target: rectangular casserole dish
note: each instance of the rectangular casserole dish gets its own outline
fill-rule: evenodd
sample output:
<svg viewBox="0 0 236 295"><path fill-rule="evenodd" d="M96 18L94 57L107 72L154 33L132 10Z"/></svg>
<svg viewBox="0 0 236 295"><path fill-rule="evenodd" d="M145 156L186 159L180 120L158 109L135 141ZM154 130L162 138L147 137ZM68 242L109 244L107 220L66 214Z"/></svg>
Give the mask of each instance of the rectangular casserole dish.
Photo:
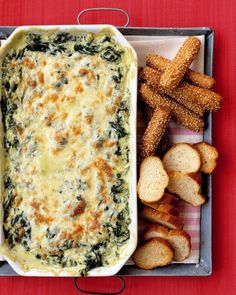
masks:
<svg viewBox="0 0 236 295"><path fill-rule="evenodd" d="M125 141L128 147L126 166L118 165L120 162L118 161L117 168L113 165L114 170L118 179L120 182L115 184L105 178L105 184L109 183L108 198L112 195L117 200L120 195L121 201L119 202L114 201L111 205L113 206L110 217L116 215L114 220L115 228L112 227L112 233L107 243L109 243L112 239L116 241L123 238L121 234L123 227L123 223L119 223L118 215L122 217L121 220L125 220L128 227L128 239L120 245L116 244L117 250L111 251L111 255L107 257L107 262L101 259L99 247L94 247L89 255L87 252L81 252L86 254L86 261L88 268L84 271L72 262L69 255L65 260L63 254L67 250L74 251L75 246L71 244L65 249L60 250L60 267L58 267L58 253L52 253L49 262L52 266L48 267L47 265L42 267L37 263L35 265L34 258L30 263L29 257L31 261L33 254L41 262L42 255L47 256L48 246L43 239L36 235L34 235L30 226L31 220L26 219L23 213L14 202L19 202L14 195L14 201L10 197L10 207L8 200L5 200L4 206L1 210L1 225L3 224L4 212L7 212L6 208L12 208L12 204L14 203L14 208L13 213L9 213L8 220L5 227L5 233L7 233L8 244L6 244L2 238L2 244L1 251L8 262L17 273L21 275L38 276L49 276L53 275L68 276L88 275L93 276L104 276L113 275L117 273L125 263L135 249L137 241L137 210L136 187L136 108L137 86L137 61L136 54L129 44L115 27L106 25L98 25L94 26L51 26L29 27L21 27L16 30L7 41L1 49L0 53L1 69L6 55L10 53L10 57L8 62L13 68L10 76L6 78L1 76L1 83L4 81L4 91L2 91L3 88L1 84L1 94L7 90L12 92L11 94L13 97L16 86L12 78L18 70L17 65L17 61L12 64L12 59L17 60L17 58L24 61L24 65L28 70L26 76L24 76L24 68L23 71L23 76L27 77L27 90L39 86L35 84L35 74L37 71L37 79L38 83L49 83L54 72L50 71L50 66L46 66L46 70L43 77L40 73L41 62L39 65L38 52L45 52L46 55L50 56L50 59L45 58L46 62L58 56L58 65L55 64L55 73L60 76L59 83L53 86L57 89L59 98L63 93L67 94L67 98L72 99L73 97L67 93L68 89L67 84L70 84L70 80L63 76L62 66L73 67L76 71L77 67L73 64L63 63L63 54L60 54L66 50L72 50L67 56L73 58L74 51L76 51L76 57L78 61L78 67L81 67L81 54L83 58L82 64L84 68L89 66L89 61L94 54L91 49L102 58L109 63L106 64L108 72L116 71L115 75L110 76L109 84L101 85L105 90L114 84L114 86L111 91L118 91L120 82L123 86L122 87L127 90L126 101L130 101L128 120L126 125L127 130L118 124L120 118L123 125L124 107L121 111L121 117L119 114L115 117L117 121L114 122L110 121L106 123L114 130L109 132L109 138L114 139L112 133L115 132L117 137L116 136L117 150L119 147L119 142L123 140L123 144L117 156L123 157L122 147ZM13 149L17 149L20 141L5 129L11 125L10 121L13 115L11 115L11 111L2 103L3 110L5 110L5 127L1 126L1 184L1 199L3 204L3 196L5 191L10 189L17 195L15 187L22 187L22 182L14 183L12 189L12 182L6 176L3 181L3 175L6 167L10 172L12 168L8 169L13 163L12 159L18 155L18 165L21 160L21 165L28 163L24 155L19 156L19 151L13 153ZM49 244L55 246L55 236L57 240L57 235L62 234L60 230L60 224L50 228L50 222L53 222L53 217L47 214L43 216L40 211L45 204L49 202L48 208L46 208L51 213L51 207L57 207L54 199L50 204L50 194L42 199L40 204L36 202L30 192L30 197L27 199L25 195L22 202L29 204L30 199L30 207L32 211L28 212L26 216L32 216L33 213L37 221L42 224L41 229L41 237L51 240ZM31 148L31 153L36 153L36 173L36 177L44 175L43 181L45 182L39 188L45 187L46 191L49 187L53 187L52 191L55 191L56 186L53 186L51 175L56 176L61 167L61 165L67 156L56 158L50 158L49 153L50 145L45 149L43 155L39 155L37 160L37 150L30 145L30 141L27 141L25 149ZM86 104L90 104L90 112L93 105L92 113L85 113L86 121L89 125L94 118L98 118L97 124L102 126L104 123L104 109L100 110L98 105L93 101L93 97L87 95L89 98L82 107L86 109ZM60 133L63 129L60 125L56 135L47 134L46 129L42 129L43 132L41 140L45 141L44 136L47 143L52 141L52 136L55 135L54 139L59 146L53 147L56 148L55 153L60 154L64 147L64 146L69 144L70 136L68 138ZM56 214L62 210L61 205L65 203L68 205L63 212L67 214L69 213L73 220L84 210L86 213L86 209L80 207L84 207L83 193L82 196L83 197L76 195L78 203L76 207L71 208L71 203L67 204L68 199L59 202L59 210ZM29 128L33 123L38 127L40 126L39 121L35 120L32 114L27 118L29 122L27 123L22 114L24 114L24 103L20 106L22 107L21 112L17 116L21 119L20 123L24 123L28 130L35 131ZM128 195L122 196L120 189L120 185L123 181L118 170L119 167L124 170L128 167L130 168L125 179L125 184L127 180L128 190ZM80 41L85 39L82 47L81 43L73 45L73 51L71 48L71 43L68 48L64 49L66 42L63 38L71 34L73 36L79 35ZM107 156L109 161L106 163L100 161L95 165L102 174L110 174L110 170L109 163L114 164L111 159ZM26 52L31 51L31 56L26 57L23 48L22 40L26 33L28 37L31 32L31 38L33 38L28 45ZM34 252L34 248L30 246L30 243L35 242L33 237L37 237L38 244L41 252L37 254ZM48 128L52 127L56 119L49 115L45 117L47 121L46 123ZM88 219L83 219L84 223L82 226L86 227L90 224L92 215L97 213L94 211L90 211L90 217L88 213ZM44 39L39 41L35 39L38 35L49 34L51 39L45 41ZM85 128L83 124L82 127L84 132L87 130L92 134L87 134L87 138L91 139L93 135L93 129L98 127ZM65 118L75 111L73 107L67 108L66 111L62 114ZM96 71L96 63L91 70L92 79L99 81L99 74L95 78L94 74ZM82 86L76 88L79 93L91 83L86 80ZM60 178L66 180L60 191L63 191L65 183L68 184L70 178L67 180L63 169ZM20 247L25 249L26 256L23 255L23 252L16 251L14 255L12 253L15 247ZM67 233L63 235L60 235L60 240L69 242L72 238L68 237ZM79 74L82 81L84 76L88 74L86 70L80 68L80 73ZM42 114L37 105L35 118L39 119ZM11 49L16 46L19 46L17 56L13 55ZM16 174L18 174L15 179L22 180L22 170L18 170ZM110 212L111 206L106 206L100 216L106 215L105 211ZM118 46L118 56L112 49L111 51L112 41L114 46ZM45 87L41 87L41 98L48 91ZM27 57L32 57L37 56L36 65L32 65L32 60ZM6 162L4 158L8 152L6 150L11 151L8 153L12 156ZM114 110L108 110L108 114L118 113L118 107ZM101 40L101 36L104 34L109 34L108 39ZM57 104L60 114L60 106L64 104L64 99ZM6 130L8 138L6 138L3 145L4 129ZM34 191L34 186L29 187L24 192ZM88 239L88 246L92 246L89 243L93 238L93 232ZM50 99L54 102L57 97L50 94ZM50 104L43 108L47 111L51 108ZM93 150L91 146L86 149L85 153ZM52 42L52 36L57 38L55 42L57 46ZM17 132L22 133L22 128L17 127ZM126 209L127 215L123 216L123 209ZM83 142L81 142L80 148L83 153ZM105 226L104 233L104 237L108 231ZM115 142L110 142L111 146L116 146ZM77 163L73 157L71 164L73 167L73 162ZM9 241L11 241L10 245L13 250L9 250ZM84 184L80 182L79 185L80 189ZM104 73L102 71L100 77L106 72L104 67ZM80 130L75 130L76 134L80 133ZM101 221L105 221L105 217L101 217ZM103 243L103 253L105 253L105 247ZM28 95L27 99L33 97L32 95ZM85 166L83 167L84 174L86 172ZM127 197L127 207L125 201L125 197ZM8 163L3 165L3 157L5 162ZM119 60L119 54L121 54L121 60ZM109 62L115 62L111 66ZM13 239L12 236L12 231L14 230ZM1 228L2 236L4 231ZM75 58L71 60L75 63ZM122 80L122 75L126 78ZM88 188L83 188L85 192ZM75 114L73 118L78 117ZM93 154L96 159L97 155ZM54 221L58 222L59 218ZM96 42L92 40L96 38ZM92 44L97 42L100 44ZM70 187L74 187L70 183ZM91 253L95 258L91 257ZM18 263L20 259L22 263ZM32 45L32 40L35 44ZM17 90L18 95L20 90ZM72 215L70 210L73 210ZM105 44L107 45L101 45L101 43ZM125 133L130 133L130 137L129 135ZM93 180L97 178L94 176ZM26 236L28 232L28 239ZM80 247L87 247L83 245ZM93 203L94 199L90 202ZM88 141L90 145L92 143ZM31 171L33 174L35 171ZM71 42L75 40L70 40ZM10 140L10 145L8 144Z"/></svg>

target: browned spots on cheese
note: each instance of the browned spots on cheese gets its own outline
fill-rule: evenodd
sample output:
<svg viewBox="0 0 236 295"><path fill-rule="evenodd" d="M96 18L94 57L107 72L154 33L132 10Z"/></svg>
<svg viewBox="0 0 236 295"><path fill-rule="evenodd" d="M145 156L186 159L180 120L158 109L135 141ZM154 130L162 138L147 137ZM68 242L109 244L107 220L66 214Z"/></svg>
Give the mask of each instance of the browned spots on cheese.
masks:
<svg viewBox="0 0 236 295"><path fill-rule="evenodd" d="M27 85L33 88L35 88L37 84L35 80L29 79L26 80Z"/></svg>
<svg viewBox="0 0 236 295"><path fill-rule="evenodd" d="M46 60L42 60L41 64L43 65L41 66L46 66L47 65L47 61Z"/></svg>
<svg viewBox="0 0 236 295"><path fill-rule="evenodd" d="M114 106L106 106L106 108L105 108L107 113L111 115L113 115L115 113L116 109L116 107Z"/></svg>
<svg viewBox="0 0 236 295"><path fill-rule="evenodd" d="M99 220L102 214L102 213L103 212L99 211L95 213L94 216L94 217L89 228L90 230L94 230L99 228L100 224Z"/></svg>
<svg viewBox="0 0 236 295"><path fill-rule="evenodd" d="M33 200L30 204L33 209L34 213L35 221L37 223L45 223L47 224L53 221L54 219L52 217L48 216L46 216L40 213L39 210L40 212L40 208L42 205L42 203L35 200ZM45 202L43 208L46 211L48 211L47 206L46 208ZM44 200L48 200L44 198L43 201L44 202L46 201Z"/></svg>
<svg viewBox="0 0 236 295"><path fill-rule="evenodd" d="M82 93L84 89L83 88L82 84L80 82L75 86L74 91L77 93Z"/></svg>
<svg viewBox="0 0 236 295"><path fill-rule="evenodd" d="M71 217L74 217L80 215L84 213L86 207L86 203L85 200L82 199L78 202L80 203L76 206L71 215Z"/></svg>
<svg viewBox="0 0 236 295"><path fill-rule="evenodd" d="M100 192L102 196L103 200L103 202L105 205L108 201L107 188L105 186L101 186Z"/></svg>
<svg viewBox="0 0 236 295"><path fill-rule="evenodd" d="M37 73L38 80L40 84L44 84L45 82L44 77L44 73L40 71Z"/></svg>
<svg viewBox="0 0 236 295"><path fill-rule="evenodd" d="M58 95L59 94L53 93L51 94L49 94L45 99L46 104L47 102L51 102L55 103L58 99L59 98Z"/></svg>
<svg viewBox="0 0 236 295"><path fill-rule="evenodd" d="M66 134L63 134L59 132L56 132L54 137L54 141L55 140L57 144L62 146L66 144L67 144L67 140L66 136L67 138Z"/></svg>
<svg viewBox="0 0 236 295"><path fill-rule="evenodd" d="M55 69L59 69L60 68L60 64L59 63L55 63L54 66Z"/></svg>
<svg viewBox="0 0 236 295"><path fill-rule="evenodd" d="M101 158L97 158L94 162L95 167L97 168L100 173L99 174L103 179L103 176L104 172L107 176L111 178L113 175L112 169L107 162L107 161L100 157Z"/></svg>
<svg viewBox="0 0 236 295"><path fill-rule="evenodd" d="M103 144L105 148L106 147L109 148L109 147L113 147L116 143L115 141L107 140L105 140Z"/></svg>
<svg viewBox="0 0 236 295"><path fill-rule="evenodd" d="M87 166L84 168L80 169L80 172L81 176L84 175L89 171L90 167L91 166Z"/></svg>
<svg viewBox="0 0 236 295"><path fill-rule="evenodd" d="M25 59L21 62L28 68L31 69L35 68L35 63L29 58L28 57L24 58Z"/></svg>
<svg viewBox="0 0 236 295"><path fill-rule="evenodd" d="M55 119L56 114L55 113L51 113L46 119L45 125L49 127L50 127Z"/></svg>
<svg viewBox="0 0 236 295"><path fill-rule="evenodd" d="M79 74L82 76L84 76L88 74L89 72L89 70L87 69L82 68L79 70Z"/></svg>
<svg viewBox="0 0 236 295"><path fill-rule="evenodd" d="M61 117L63 121L68 117L68 113L66 112L62 113L62 116Z"/></svg>
<svg viewBox="0 0 236 295"><path fill-rule="evenodd" d="M52 222L54 220L53 218L49 216L45 216L38 212L34 212L36 223L43 223L47 224Z"/></svg>
<svg viewBox="0 0 236 295"><path fill-rule="evenodd" d="M72 129L74 135L76 136L80 134L81 134L81 128L77 126L73 126Z"/></svg>
<svg viewBox="0 0 236 295"><path fill-rule="evenodd" d="M112 89L113 91L112 87L110 87L107 92L107 94L106 92L107 96L111 96L112 94Z"/></svg>
<svg viewBox="0 0 236 295"><path fill-rule="evenodd" d="M40 204L40 203L35 200L33 200L30 204L32 208L39 210Z"/></svg>
<svg viewBox="0 0 236 295"><path fill-rule="evenodd" d="M92 123L93 119L93 115L87 115L86 117L85 115L85 120L88 125L90 125Z"/></svg>

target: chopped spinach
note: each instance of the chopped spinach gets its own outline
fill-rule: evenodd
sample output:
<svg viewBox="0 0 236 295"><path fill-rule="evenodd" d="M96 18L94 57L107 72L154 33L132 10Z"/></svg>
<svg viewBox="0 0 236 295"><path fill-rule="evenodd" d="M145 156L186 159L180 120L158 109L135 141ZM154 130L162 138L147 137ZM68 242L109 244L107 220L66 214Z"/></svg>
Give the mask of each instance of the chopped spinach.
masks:
<svg viewBox="0 0 236 295"><path fill-rule="evenodd" d="M102 51L101 56L104 59L108 61L113 62L120 61L121 57L121 52L115 50L113 47L109 46L107 47Z"/></svg>
<svg viewBox="0 0 236 295"><path fill-rule="evenodd" d="M75 44L74 46L74 50L82 54L86 54L93 55L97 53L98 53L98 49L97 46L93 45L88 45L90 44L85 45L79 44Z"/></svg>
<svg viewBox="0 0 236 295"><path fill-rule="evenodd" d="M76 36L69 34L71 33L65 32L60 32L62 33L58 33L55 38L54 41L54 43L58 44L74 41L76 41Z"/></svg>
<svg viewBox="0 0 236 295"><path fill-rule="evenodd" d="M112 78L116 83L121 83L121 80L123 76L121 73L120 68L120 66L117 71L116 75L113 75Z"/></svg>

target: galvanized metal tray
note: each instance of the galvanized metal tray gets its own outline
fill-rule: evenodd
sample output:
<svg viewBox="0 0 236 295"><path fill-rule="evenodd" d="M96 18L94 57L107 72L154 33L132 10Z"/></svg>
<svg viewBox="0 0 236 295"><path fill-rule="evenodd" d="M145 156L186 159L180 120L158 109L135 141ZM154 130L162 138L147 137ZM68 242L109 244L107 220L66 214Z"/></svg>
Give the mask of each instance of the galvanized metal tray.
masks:
<svg viewBox="0 0 236 295"><path fill-rule="evenodd" d="M201 226L200 249L200 256L199 263L195 264L172 264L165 267L152 270L142 270L133 265L125 265L118 274L118 276L209 276L212 272L212 180L210 175L206 175L203 180L203 194L206 196L208 200L201 209ZM119 27L119 29L123 35L158 36L190 36L205 35L205 61L204 68L207 75L212 75L213 65L213 53L214 33L212 29L204 27L194 28L152 28L130 27ZM210 113L205 116L205 122L206 128L204 132L204 140L210 144L212 141L212 116ZM0 276L15 276L17 275L9 265L7 262L0 262ZM0 39L9 37L16 27L0 27ZM129 18L127 22L128 25Z"/></svg>

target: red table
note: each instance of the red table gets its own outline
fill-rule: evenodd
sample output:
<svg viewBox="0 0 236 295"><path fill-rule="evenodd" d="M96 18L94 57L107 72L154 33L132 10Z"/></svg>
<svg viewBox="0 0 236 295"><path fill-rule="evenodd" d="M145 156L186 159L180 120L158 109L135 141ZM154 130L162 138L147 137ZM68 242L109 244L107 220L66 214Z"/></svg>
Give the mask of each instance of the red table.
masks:
<svg viewBox="0 0 236 295"><path fill-rule="evenodd" d="M224 101L221 111L214 115L214 143L221 155L218 166L213 178L213 275L209 277L168 277L164 278L158 277L148 277L144 278L132 277L126 279L127 287L123 294L211 294L217 295L222 294L236 294L236 277L234 273L236 261L236 207L236 158L235 154L236 128L236 93L234 89L236 76L236 40L235 36L236 20L236 0L230 0L125 0L121 1L115 0L88 0L84 1L68 0L0 0L0 25L52 24L75 24L78 11L90 7L119 7L128 11L131 17L131 26L174 27L197 27L208 26L214 29L216 33L214 56L214 75L217 81L217 90L222 94ZM76 294L71 278L32 278L14 277L14 278L0 278L0 294L8 295L69 294ZM105 291L111 290L117 283L110 278L103 279L85 279L81 284L97 288L101 280ZM101 18L97 15L93 15L89 22L105 22L120 25L122 24L122 16L107 13Z"/></svg>

